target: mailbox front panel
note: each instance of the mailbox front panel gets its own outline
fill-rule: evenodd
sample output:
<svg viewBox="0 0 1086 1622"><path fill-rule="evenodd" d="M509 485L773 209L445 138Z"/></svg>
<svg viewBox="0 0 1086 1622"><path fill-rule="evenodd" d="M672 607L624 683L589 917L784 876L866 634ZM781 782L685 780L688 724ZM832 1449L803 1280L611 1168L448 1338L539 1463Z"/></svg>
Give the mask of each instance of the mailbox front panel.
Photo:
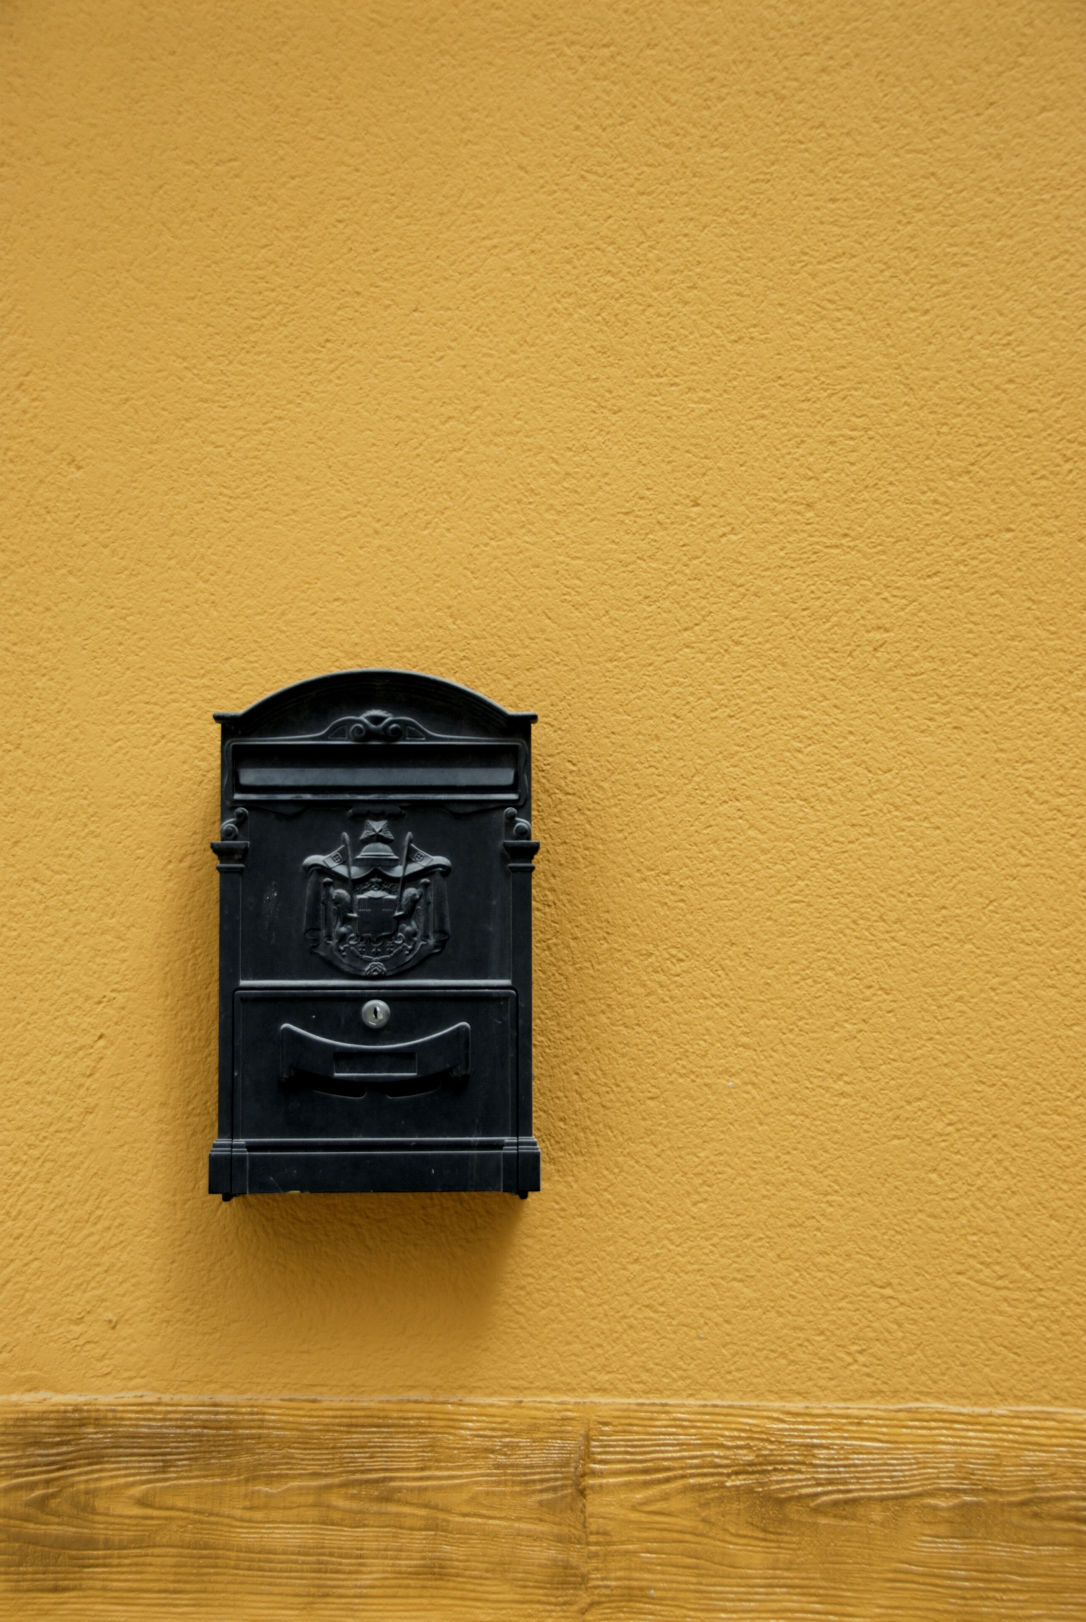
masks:
<svg viewBox="0 0 1086 1622"><path fill-rule="evenodd" d="M235 1120L245 1141L296 1138L440 1140L446 1138L504 1138L515 1133L509 1077L515 1064L516 998L512 989L454 990L448 987L398 988L384 985L346 992L327 989L291 992L251 989L237 993L235 1016L237 1095ZM382 1030L368 1029L361 1010L373 1001L383 1002L390 1012Z"/></svg>
<svg viewBox="0 0 1086 1622"><path fill-rule="evenodd" d="M530 729L534 717L509 713L466 689L408 672L344 672L285 689L238 715L222 715L222 831L213 847L220 858L220 1127L211 1156L211 1190L228 1198L246 1192L445 1190L500 1190L525 1195L538 1185L539 1151L531 1130L531 930Z"/></svg>

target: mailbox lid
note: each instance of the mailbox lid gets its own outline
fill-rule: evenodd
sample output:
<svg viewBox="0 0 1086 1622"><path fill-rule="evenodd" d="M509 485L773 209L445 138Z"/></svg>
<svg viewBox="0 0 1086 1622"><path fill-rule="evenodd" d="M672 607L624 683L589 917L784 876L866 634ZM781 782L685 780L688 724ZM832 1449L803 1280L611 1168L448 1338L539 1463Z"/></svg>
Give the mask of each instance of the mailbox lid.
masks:
<svg viewBox="0 0 1086 1622"><path fill-rule="evenodd" d="M345 718L339 736L302 739L238 740L227 744L227 778L237 798L256 803L356 800L362 802L407 796L413 803L424 802L517 805L526 762L524 746L515 740L409 737L393 742L370 741L364 748L351 733L366 725L364 717Z"/></svg>

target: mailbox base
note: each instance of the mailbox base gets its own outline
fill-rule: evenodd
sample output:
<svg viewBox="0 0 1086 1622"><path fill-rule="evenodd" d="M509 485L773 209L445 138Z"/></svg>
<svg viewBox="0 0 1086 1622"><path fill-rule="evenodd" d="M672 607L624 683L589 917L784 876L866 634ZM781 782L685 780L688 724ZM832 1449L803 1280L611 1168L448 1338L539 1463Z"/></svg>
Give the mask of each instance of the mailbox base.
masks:
<svg viewBox="0 0 1086 1622"><path fill-rule="evenodd" d="M227 1200L243 1194L358 1192L504 1192L524 1197L540 1188L540 1150L534 1137L475 1144L414 1146L391 1143L367 1148L297 1145L219 1140L210 1152L209 1191Z"/></svg>

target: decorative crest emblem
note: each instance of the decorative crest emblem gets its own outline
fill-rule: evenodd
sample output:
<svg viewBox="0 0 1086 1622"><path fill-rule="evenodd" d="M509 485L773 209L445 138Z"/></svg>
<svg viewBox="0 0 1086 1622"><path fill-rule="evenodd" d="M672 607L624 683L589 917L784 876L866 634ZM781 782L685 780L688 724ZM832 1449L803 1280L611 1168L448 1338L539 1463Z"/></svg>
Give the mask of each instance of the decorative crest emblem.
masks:
<svg viewBox="0 0 1086 1622"><path fill-rule="evenodd" d="M357 851L352 851L350 831L331 854L309 856L302 865L308 876L305 903L305 934L311 950L347 972L366 977L380 977L402 971L423 958L442 949L449 938L448 913L445 881L452 864L446 857L431 856L419 848L408 831L397 851L387 820L366 820Z"/></svg>

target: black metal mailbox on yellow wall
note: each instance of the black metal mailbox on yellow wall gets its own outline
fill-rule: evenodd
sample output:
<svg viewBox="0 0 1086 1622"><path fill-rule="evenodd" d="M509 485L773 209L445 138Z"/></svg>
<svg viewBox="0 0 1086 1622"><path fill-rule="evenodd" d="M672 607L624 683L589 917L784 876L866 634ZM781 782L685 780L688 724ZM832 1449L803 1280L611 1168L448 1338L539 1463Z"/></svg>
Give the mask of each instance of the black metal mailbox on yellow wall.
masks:
<svg viewBox="0 0 1086 1622"><path fill-rule="evenodd" d="M537 846L530 829L530 714L510 713L474 692L435 678L405 672L364 670L325 675L278 691L242 712L215 715L222 728L222 826L216 843L220 877L219 1133L210 1155L210 1190L228 1199L248 1192L505 1191L523 1196L539 1187L539 1152L531 1124L531 875Z"/></svg>

